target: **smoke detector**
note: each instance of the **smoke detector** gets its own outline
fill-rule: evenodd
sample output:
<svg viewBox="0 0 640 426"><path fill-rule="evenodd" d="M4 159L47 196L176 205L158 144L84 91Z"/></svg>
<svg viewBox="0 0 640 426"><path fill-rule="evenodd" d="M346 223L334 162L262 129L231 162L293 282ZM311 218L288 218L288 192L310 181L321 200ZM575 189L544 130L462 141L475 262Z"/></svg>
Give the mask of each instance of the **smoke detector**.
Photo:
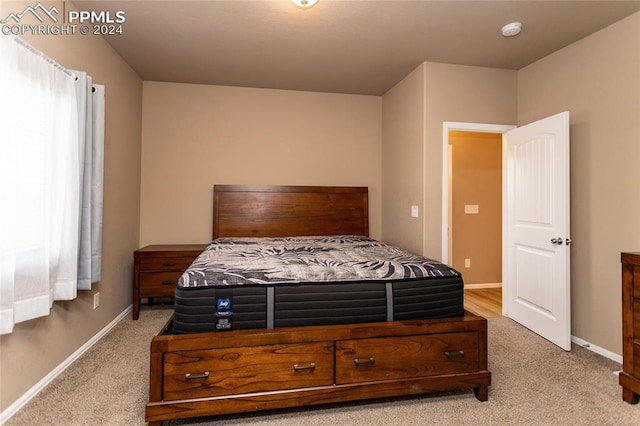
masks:
<svg viewBox="0 0 640 426"><path fill-rule="evenodd" d="M506 25L502 27L502 35L505 37L512 37L517 35L521 32L522 26L523 25L519 22L514 22Z"/></svg>

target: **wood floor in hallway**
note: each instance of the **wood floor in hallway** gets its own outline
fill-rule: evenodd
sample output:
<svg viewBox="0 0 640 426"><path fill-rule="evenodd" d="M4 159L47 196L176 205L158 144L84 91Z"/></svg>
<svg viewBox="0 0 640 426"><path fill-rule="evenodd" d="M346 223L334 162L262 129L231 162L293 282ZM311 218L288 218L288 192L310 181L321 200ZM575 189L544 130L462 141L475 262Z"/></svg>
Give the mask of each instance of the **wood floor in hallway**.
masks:
<svg viewBox="0 0 640 426"><path fill-rule="evenodd" d="M477 315L487 318L493 318L502 316L502 288L498 287L499 288L464 289L464 303L465 309Z"/></svg>

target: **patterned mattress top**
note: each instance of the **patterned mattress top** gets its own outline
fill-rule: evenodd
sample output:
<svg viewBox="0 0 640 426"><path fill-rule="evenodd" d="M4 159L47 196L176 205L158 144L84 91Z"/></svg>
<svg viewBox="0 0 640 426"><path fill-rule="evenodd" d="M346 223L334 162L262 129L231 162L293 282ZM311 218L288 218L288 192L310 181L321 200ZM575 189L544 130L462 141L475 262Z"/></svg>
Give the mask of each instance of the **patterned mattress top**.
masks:
<svg viewBox="0 0 640 426"><path fill-rule="evenodd" d="M179 279L178 286L182 288L221 286L314 283L327 283L365 281L388 282L435 277L452 277L461 275L455 269L433 260L363 236L322 236L318 237L254 238L217 238L205 249Z"/></svg>

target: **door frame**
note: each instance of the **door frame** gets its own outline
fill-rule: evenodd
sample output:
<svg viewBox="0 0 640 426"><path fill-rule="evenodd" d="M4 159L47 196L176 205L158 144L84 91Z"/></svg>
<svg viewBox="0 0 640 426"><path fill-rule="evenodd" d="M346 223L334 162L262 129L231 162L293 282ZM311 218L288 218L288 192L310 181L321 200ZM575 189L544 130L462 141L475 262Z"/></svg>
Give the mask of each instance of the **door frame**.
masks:
<svg viewBox="0 0 640 426"><path fill-rule="evenodd" d="M516 125L485 124L481 123L457 122L443 122L443 174L442 183L443 181L442 194L442 236L441 259L442 263L449 263L449 195L450 191L449 184L449 131L455 131L503 134L517 127Z"/></svg>

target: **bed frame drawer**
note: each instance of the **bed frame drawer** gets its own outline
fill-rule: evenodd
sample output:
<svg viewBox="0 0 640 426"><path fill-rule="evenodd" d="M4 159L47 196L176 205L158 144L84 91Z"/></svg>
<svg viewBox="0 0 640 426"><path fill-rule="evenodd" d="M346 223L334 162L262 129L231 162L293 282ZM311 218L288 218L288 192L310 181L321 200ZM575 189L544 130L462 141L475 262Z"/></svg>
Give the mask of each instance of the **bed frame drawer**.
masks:
<svg viewBox="0 0 640 426"><path fill-rule="evenodd" d="M334 346L332 341L304 344L289 344L206 350L184 351L167 353L164 357L164 373L163 400L169 400L226 395L327 385L333 384L333 375L334 367L333 354Z"/></svg>
<svg viewBox="0 0 640 426"><path fill-rule="evenodd" d="M473 332L443 333L442 334L351 340L336 342L336 384L344 384L393 379L471 372L479 370L478 357L478 334Z"/></svg>

